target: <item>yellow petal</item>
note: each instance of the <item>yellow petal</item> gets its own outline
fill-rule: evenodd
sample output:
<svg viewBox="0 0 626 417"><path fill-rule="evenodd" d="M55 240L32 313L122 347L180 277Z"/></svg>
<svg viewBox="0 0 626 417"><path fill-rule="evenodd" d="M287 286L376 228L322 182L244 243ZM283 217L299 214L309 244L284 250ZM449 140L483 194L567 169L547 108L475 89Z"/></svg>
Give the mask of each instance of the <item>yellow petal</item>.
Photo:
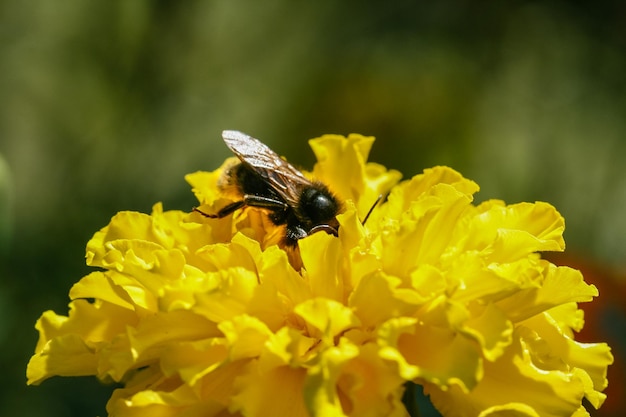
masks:
<svg viewBox="0 0 626 417"><path fill-rule="evenodd" d="M360 324L357 317L354 314L351 309L336 301L322 298L315 298L304 302L298 305L294 308L294 312L304 319L307 325L308 333L314 337L322 337L330 343L333 338L349 328L358 326Z"/></svg>
<svg viewBox="0 0 626 417"><path fill-rule="evenodd" d="M358 212L361 219L369 211L374 203L382 196L386 196L398 182L402 176L400 172L392 169L388 170L383 166L375 163L367 163L365 166L365 188L358 202ZM375 209L372 213L371 221L376 226L379 210Z"/></svg>
<svg viewBox="0 0 626 417"><path fill-rule="evenodd" d="M381 350L381 357L397 363L400 374L405 379L416 379L428 381L444 388L451 385L459 386L465 391L475 386L482 376L482 360L479 351L476 347L474 342L462 336L450 329L424 325L405 318L390 320L382 326L379 332L379 344L385 347Z"/></svg>
<svg viewBox="0 0 626 417"><path fill-rule="evenodd" d="M246 312L248 303L254 293L255 289L258 285L258 278L255 272L239 267L206 274L206 281L202 284L204 288L196 293L197 304L193 307L193 311L206 317L213 322L219 322L223 320L228 320L235 316Z"/></svg>
<svg viewBox="0 0 626 417"><path fill-rule="evenodd" d="M341 272L342 250L340 241L333 236L325 233L316 233L299 241L300 253L305 270L303 273L304 278L308 280L312 293L313 297L323 297L341 301L345 300L344 287L344 280L345 276Z"/></svg>
<svg viewBox="0 0 626 417"><path fill-rule="evenodd" d="M401 281L399 278L389 276L381 271L367 275L360 280L358 285L353 292L349 301L349 305L353 308L363 327L368 328L372 328L385 321L391 318L401 316L410 315L415 312L420 304L424 303L427 299L419 296L418 292L405 288L399 288ZM371 302L375 299L375 303Z"/></svg>
<svg viewBox="0 0 626 417"><path fill-rule="evenodd" d="M477 340L482 348L482 352L486 360L493 361L503 354L505 349L511 342L513 330L513 326L506 315L493 304L489 304L485 307L477 305L471 306L472 313L472 317L462 324L461 329L464 333Z"/></svg>
<svg viewBox="0 0 626 417"><path fill-rule="evenodd" d="M472 181L465 179L461 174L448 167L438 166L433 168L425 169L423 173L415 176L409 180L403 181L393 188L389 196L388 201L381 209L385 216L394 219L399 219L410 210L413 204L428 195L432 193L433 187L441 185L449 186L469 198L480 189L477 184Z"/></svg>
<svg viewBox="0 0 626 417"><path fill-rule="evenodd" d="M235 316L230 321L222 321L218 326L223 333L228 342L231 360L238 360L244 358L250 358L259 356L265 343L272 334L265 324L256 318L247 315Z"/></svg>
<svg viewBox="0 0 626 417"><path fill-rule="evenodd" d="M124 398L114 395L107 406L108 415L118 415L126 417L140 417L144 416L171 417L179 416L183 415L187 417L219 417L225 414L225 406L216 401L199 399L191 389L185 385L181 385L170 391L162 391L146 389Z"/></svg>
<svg viewBox="0 0 626 417"><path fill-rule="evenodd" d="M301 368L291 368L287 366L283 366L270 369L266 372L259 372L258 368L252 366L250 371L238 378L235 385L237 394L232 397L232 405L229 411L234 412L240 411L242 415L249 417L283 416L298 417L309 417L303 401L303 389L306 372Z"/></svg>
<svg viewBox="0 0 626 417"><path fill-rule="evenodd" d="M269 337L264 347L266 349L262 354L259 361L259 368L261 372L277 367L287 365L294 367L301 367L313 356L318 353L312 349L319 343L319 339L306 336L300 331L293 328L283 327L277 332Z"/></svg>
<svg viewBox="0 0 626 417"><path fill-rule="evenodd" d="M523 203L506 206L503 202L496 200L490 200L477 207L475 215L462 233L464 242L463 246L465 250L479 250L489 254L490 261L504 262L519 259L531 253L539 251L562 251L564 247L564 241L562 236L564 229L564 219L553 206L543 202L531 203Z"/></svg>
<svg viewBox="0 0 626 417"><path fill-rule="evenodd" d="M431 188L428 193L423 193L412 202L409 209L401 215L399 220L395 227L384 230L382 236L384 269L393 275L402 276L408 275L420 264L437 263L450 243L456 226L456 222L470 203L470 197L449 185L440 184ZM393 194L389 196L389 205L395 204L393 200L401 197ZM420 186L416 182L409 185Z"/></svg>
<svg viewBox="0 0 626 417"><path fill-rule="evenodd" d="M482 411L478 416L481 417L541 417L533 408L525 404L521 403L510 403L498 406L494 406Z"/></svg>
<svg viewBox="0 0 626 417"><path fill-rule="evenodd" d="M520 291L509 297L497 303L498 307L507 313L509 317L514 322L523 320L559 305L571 302L580 302L591 301L593 297L598 295L597 287L585 283L579 271L566 267L560 267L544 262L542 271L543 277L542 285Z"/></svg>
<svg viewBox="0 0 626 417"><path fill-rule="evenodd" d="M351 135L347 138L337 135L325 135L319 138L310 140L309 143L318 161L313 172L316 178L333 185L332 189L344 200L348 199L357 202L364 188L364 168L369 152L374 141L374 137L366 137L359 135Z"/></svg>
<svg viewBox="0 0 626 417"><path fill-rule="evenodd" d="M163 372L166 376L179 375L181 379L191 386L195 386L199 379L212 372L227 361L228 357L228 352L227 341L223 338L211 338L195 341L189 341L185 340L178 342L170 343L167 348L163 352L160 358L160 366Z"/></svg>
<svg viewBox="0 0 626 417"><path fill-rule="evenodd" d="M136 281L125 275L113 272L93 272L83 278L70 289L70 296L72 299L85 298L94 298L131 310L137 310L142 309L150 311L157 311L157 301L155 295L150 292Z"/></svg>
<svg viewBox="0 0 626 417"><path fill-rule="evenodd" d="M529 350L529 354L535 366L547 370L555 369L576 374L579 379L585 383L584 393L595 408L599 408L604 400L604 395L600 393L609 384L606 378L607 366L614 362L609 346L603 343L594 343L590 344L577 342L564 333L556 320L552 316L550 311L536 316L522 323L527 329L531 329L535 337L526 341Z"/></svg>
<svg viewBox="0 0 626 417"><path fill-rule="evenodd" d="M218 189L218 182L222 174L225 167L230 165L237 160L233 158L228 158L222 166L216 170L211 172L197 171L197 172L185 175L185 179L192 187L192 191L200 203L203 204L206 202L212 202L219 198L221 194Z"/></svg>
<svg viewBox="0 0 626 417"><path fill-rule="evenodd" d="M111 376L116 381L123 379L128 371L157 362L163 353L169 348L171 344L186 340L195 340L215 336L220 334L215 325L204 318L189 311L181 310L176 312L158 313L146 317L134 327L129 327L125 332L121 332L103 348L100 354L99 373Z"/></svg>
<svg viewBox="0 0 626 417"><path fill-rule="evenodd" d="M520 333L516 330L514 342L497 361L484 363L484 375L479 384L470 392L464 391L459 387L453 386L445 390L431 383L425 383L425 392L429 394L433 403L443 415L460 416L474 413L474 410L487 410L493 407L505 406L510 403L522 403L543 417L554 417L573 414L580 406L583 393L583 382L576 375L558 371L547 372L534 366L529 352L523 348L524 343L520 337Z"/></svg>
<svg viewBox="0 0 626 417"><path fill-rule="evenodd" d="M242 267L251 271L255 271L262 255L260 246L258 242L239 233L233 236L231 243L225 244L212 244L199 249L196 254L203 258L210 266L210 271L217 271L229 268L235 265Z"/></svg>
<svg viewBox="0 0 626 417"><path fill-rule="evenodd" d="M79 299L71 302L70 307L69 317L60 316L51 311L45 312L37 322L36 327L40 334L40 338L37 347L37 352L52 339L69 334L77 335L86 343L94 347L113 338L117 334L125 331L126 327L134 325L138 322L138 318L133 312L115 305L97 300L92 303L86 300Z"/></svg>
<svg viewBox="0 0 626 417"><path fill-rule="evenodd" d="M93 348L88 347L82 338L76 334L68 334L53 338L46 343L30 360L28 364L27 371L28 385L32 384L37 385L46 379L53 376L76 376L95 375L96 371L98 359Z"/></svg>
<svg viewBox="0 0 626 417"><path fill-rule="evenodd" d="M247 312L263 321L273 331L278 331L281 327L290 324L297 326L296 322L301 320L292 312L295 305L311 297L311 290L299 274L292 268L284 251L274 245L264 252L258 271L260 283L255 289L247 305Z"/></svg>
<svg viewBox="0 0 626 417"><path fill-rule="evenodd" d="M345 414L349 415L367 417L390 416L406 416L406 411L402 399L404 380L394 371L392 366L380 357L377 345L370 343L359 348L359 355L352 358L342 366L340 375L337 381L337 388L339 392Z"/></svg>
<svg viewBox="0 0 626 417"><path fill-rule="evenodd" d="M342 370L348 361L354 358L358 355L358 348L343 338L338 346L334 346L324 350L318 357L315 365L309 369L304 389L304 395L307 408L312 416L346 416L343 410L342 400L337 391L336 386Z"/></svg>

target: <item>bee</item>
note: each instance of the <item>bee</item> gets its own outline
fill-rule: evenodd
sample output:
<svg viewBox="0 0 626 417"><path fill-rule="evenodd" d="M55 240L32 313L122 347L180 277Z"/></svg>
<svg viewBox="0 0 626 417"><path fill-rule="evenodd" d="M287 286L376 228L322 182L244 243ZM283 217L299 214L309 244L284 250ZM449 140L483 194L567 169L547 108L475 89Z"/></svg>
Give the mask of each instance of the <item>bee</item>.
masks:
<svg viewBox="0 0 626 417"><path fill-rule="evenodd" d="M224 142L238 158L240 162L228 168L223 175L220 186L224 189L233 186L237 194L241 199L225 206L214 214L205 213L197 209L195 211L209 218L223 218L242 208L253 207L266 210L270 221L277 226L285 226L283 244L288 247L296 247L299 240L314 233L322 231L338 237L339 224L336 217L343 209L343 204L329 189L325 184L319 181L312 181L307 178L297 169L257 139L238 131L226 130L222 134Z"/></svg>

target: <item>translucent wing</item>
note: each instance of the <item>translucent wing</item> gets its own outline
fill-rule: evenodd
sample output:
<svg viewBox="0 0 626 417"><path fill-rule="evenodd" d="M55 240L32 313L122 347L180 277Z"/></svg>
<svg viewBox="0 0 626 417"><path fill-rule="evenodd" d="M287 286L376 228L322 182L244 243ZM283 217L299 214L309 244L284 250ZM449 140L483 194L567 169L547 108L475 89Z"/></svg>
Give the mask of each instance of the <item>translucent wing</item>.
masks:
<svg viewBox="0 0 626 417"><path fill-rule="evenodd" d="M258 175L289 204L293 206L297 204L302 187L312 184L301 172L286 161L259 140L241 132L230 130L225 130L222 134L224 141L234 154L240 159L243 164L251 169Z"/></svg>

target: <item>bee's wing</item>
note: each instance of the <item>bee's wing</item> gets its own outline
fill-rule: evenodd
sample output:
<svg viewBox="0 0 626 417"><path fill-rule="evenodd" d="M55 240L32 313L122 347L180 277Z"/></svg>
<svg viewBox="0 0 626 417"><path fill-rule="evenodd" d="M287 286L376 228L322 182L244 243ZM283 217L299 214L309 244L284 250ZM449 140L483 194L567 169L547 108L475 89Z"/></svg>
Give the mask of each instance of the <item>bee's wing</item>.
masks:
<svg viewBox="0 0 626 417"><path fill-rule="evenodd" d="M292 206L297 204L300 195L300 191L303 186L312 184L301 172L282 158L259 140L238 131L226 130L221 133L226 144L241 161L242 163L250 168L264 180L267 184L286 200L287 203Z"/></svg>

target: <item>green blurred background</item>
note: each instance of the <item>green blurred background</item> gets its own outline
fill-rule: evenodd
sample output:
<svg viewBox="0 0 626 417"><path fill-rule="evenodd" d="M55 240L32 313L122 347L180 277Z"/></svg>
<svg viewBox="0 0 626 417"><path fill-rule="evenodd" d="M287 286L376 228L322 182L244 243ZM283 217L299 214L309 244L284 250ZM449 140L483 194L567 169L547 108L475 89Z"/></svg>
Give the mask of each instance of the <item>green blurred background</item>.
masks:
<svg viewBox="0 0 626 417"><path fill-rule="evenodd" d="M295 163L310 167L314 158L305 140L326 133L360 133L377 137L370 159L400 170L406 178L436 164L450 165L481 185L477 199L500 198L510 202L544 200L553 203L566 218L568 250L574 257L621 274L626 265L626 174L623 160L626 155L626 2L479 2L446 0L437 2L292 2L284 0L257 2L229 1L0 1L0 321L1 367L8 373L0 381L0 416L105 416L104 405L112 387L102 387L92 378L54 378L37 387L25 387L25 367L38 339L33 324L44 309L66 314L69 287L88 271L83 259L85 242L119 210L150 211L154 202L163 201L166 209L188 210L196 203L182 176L196 170L214 170L229 153L219 135L223 129L241 130L259 138ZM613 338L625 325L614 322Z"/></svg>

